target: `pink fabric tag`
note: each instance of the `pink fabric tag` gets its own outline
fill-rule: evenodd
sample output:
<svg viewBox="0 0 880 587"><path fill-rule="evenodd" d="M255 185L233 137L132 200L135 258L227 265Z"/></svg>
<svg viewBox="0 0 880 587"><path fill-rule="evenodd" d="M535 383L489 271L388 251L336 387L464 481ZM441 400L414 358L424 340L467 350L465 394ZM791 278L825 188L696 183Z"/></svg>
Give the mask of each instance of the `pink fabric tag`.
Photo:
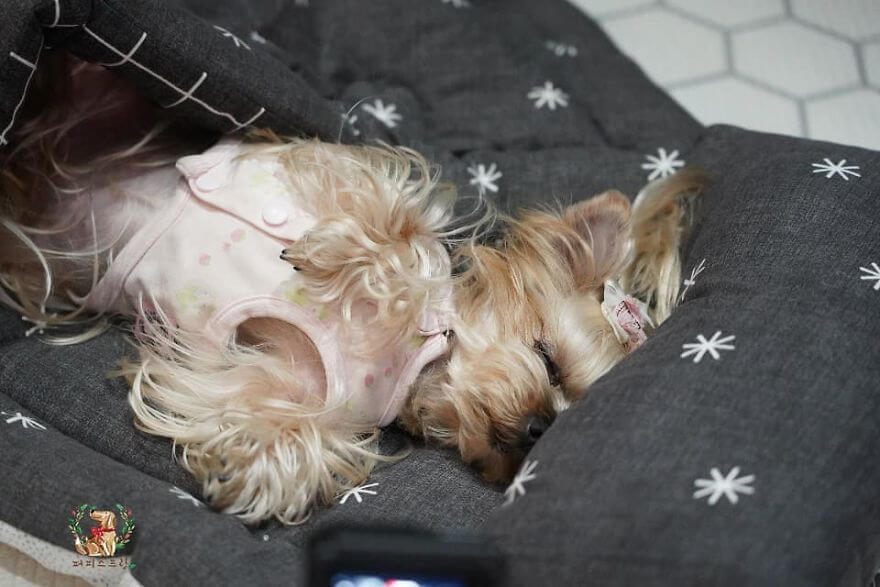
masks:
<svg viewBox="0 0 880 587"><path fill-rule="evenodd" d="M645 320L633 297L627 296L627 298L619 302L614 308L613 313L618 324L629 336L624 345L627 351L630 352L646 341L647 337L644 330Z"/></svg>
<svg viewBox="0 0 880 587"><path fill-rule="evenodd" d="M605 285L604 300L602 304L602 311L614 330L616 336L627 352L632 352L647 340L645 329L650 322L648 317L646 304L635 298L625 294L618 284L614 281L607 281Z"/></svg>

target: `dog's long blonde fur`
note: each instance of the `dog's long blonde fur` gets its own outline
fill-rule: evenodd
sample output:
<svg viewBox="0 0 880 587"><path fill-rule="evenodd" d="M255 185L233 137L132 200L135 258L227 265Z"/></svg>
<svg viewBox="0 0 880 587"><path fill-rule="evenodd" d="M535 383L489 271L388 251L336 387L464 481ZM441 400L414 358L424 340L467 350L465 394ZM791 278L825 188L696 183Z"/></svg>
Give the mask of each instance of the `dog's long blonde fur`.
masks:
<svg viewBox="0 0 880 587"><path fill-rule="evenodd" d="M694 169L686 169L666 180L649 184L637 197L634 204L631 222L633 227L633 260L622 274L621 281L625 289L653 306L653 318L658 324L668 318L677 301L681 283L680 248L689 228L698 197L709 182L707 173Z"/></svg>
<svg viewBox="0 0 880 587"><path fill-rule="evenodd" d="M650 304L655 325L667 318L677 297L680 274L679 250L692 199L706 179L688 169L645 189L632 206L622 193L609 192L563 209L504 218L508 233L498 246L481 245L476 236L456 242L456 235L489 222L492 213L456 231L450 230L455 191L439 183L439 171L413 150L382 145L354 147L279 137L266 132L253 134L246 156L270 156L281 162L292 185L317 223L300 241L289 243L282 255L303 276L310 298L340 314L359 332L358 352L367 356L414 336L421 315L452 290L455 309L450 353L426 368L413 386L399 419L410 432L455 448L490 481L509 480L528 450L553 419L626 354L601 310L603 283L616 278ZM202 483L203 493L215 507L252 523L273 516L288 524L305 520L312 507L363 481L377 462L398 458L378 455L376 427L350 420L343 408L325 400L320 379L309 384L301 373L321 358L309 339L295 327L272 318L253 318L242 324L229 344L220 347L204 335L179 328L148 298L132 314L138 356L118 369L131 383L130 402L138 428L173 440L181 463ZM165 125L127 89L94 92L90 67L52 68L37 84L51 107L36 107L20 132L16 148L5 158L0 186L0 272L2 300L50 335L53 329L93 319L78 304L113 262L113 254L130 236L128 229L110 235L103 231L99 205L120 206L133 217L162 202L137 200L120 187L109 202L92 202L89 188L122 186L126 177L164 166L195 148L162 131ZM94 123L111 127L134 103L148 123L112 138L100 152L83 148ZM62 222L52 211L64 198L81 202L76 217ZM52 339L56 342L75 342L103 331L104 319L83 333ZM85 95L60 109L56 89ZM444 245L457 243L452 262L462 271L451 277ZM367 323L350 320L363 303L374 311Z"/></svg>
<svg viewBox="0 0 880 587"><path fill-rule="evenodd" d="M284 522L300 522L313 503L328 503L339 491L365 480L377 460L376 428L346 421L342 410L301 392L301 378L292 349L303 334L278 320L250 320L239 331L239 340L218 354L216 343L201 335L173 328L170 320L147 316L142 311L138 336L140 360L120 369L132 381L131 404L140 429L175 440L182 464L203 482L203 491L216 507L252 522L273 514ZM367 356L414 334L418 318L444 287L437 275L445 257L438 240L451 218L452 198L436 189L436 174L421 156L409 150L386 147L345 147L300 140L273 141L252 146L251 153L273 154L283 161L298 193L304 194L311 213L321 220L306 238L287 248L284 255L307 277L315 300L338 307L348 317L355 302L373 302L375 311L362 351ZM82 251L51 252L33 245L27 251L48 261L30 261L19 245L15 261L6 259L7 284L20 300L31 300L37 295L54 300L59 292L40 288L47 281L34 279L34 264L51 277L71 259L91 259ZM27 312L32 320L47 327L64 321L31 302ZM88 286L68 274L63 282L84 294ZM28 226L7 235L13 243L26 231L43 230L38 226Z"/></svg>
<svg viewBox="0 0 880 587"><path fill-rule="evenodd" d="M167 320L152 321L144 317L146 336L140 335L141 361L122 370L132 381L131 403L139 428L172 439L180 446L181 463L203 482L204 492L216 507L253 522L272 514L284 522L300 522L308 513L310 504L327 503L341 491L363 481L381 457L376 450L377 428L347 421L342 406L329 404L310 393L303 393L298 362L317 358L296 356L292 350L310 344L301 331L275 319L248 320L239 330L238 341L218 354L214 341L170 327ZM298 193L305 194L312 214L321 221L304 239L287 248L284 256L306 276L316 299L349 317L354 303L368 301L376 306L375 316L365 326L369 331L361 353L381 353L387 346L414 334L417 320L443 284L436 274L443 261L436 241L450 220L452 200L448 197L429 198L435 191L436 175L421 156L409 150L384 147L344 147L294 140L251 147L254 153L279 155ZM369 197L377 197L382 205L370 204Z"/></svg>
<svg viewBox="0 0 880 587"><path fill-rule="evenodd" d="M238 329L236 340L221 350L203 335L178 329L162 314L147 316L141 307L137 324L138 360L126 362L118 371L132 382L130 400L138 428L174 440L181 463L203 483L203 491L215 507L253 523L272 515L289 524L304 520L314 503L328 503L340 491L364 480L376 462L390 458L378 455L376 427L347 421L341 406L329 405L311 390L303 390L297 364L315 358L295 356L292 349L310 344L300 331L276 319L250 319ZM385 146L348 147L298 139L282 140L267 132L255 135L246 156L272 156L283 164L292 185L319 224L303 239L286 248L284 256L306 276L312 298L349 316L355 303L369 302L376 308L360 349L366 355L413 335L419 317L448 283L441 284L445 254L439 241L451 219L454 191L438 185L437 170L415 151ZM53 67L54 82L72 93L88 93L78 101L53 100L50 108L38 108L23 126L17 148L4 160L2 190L4 209L0 259L7 303L50 334L54 326L66 326L84 313L75 300L87 294L112 261L112 251L127 235L98 235L100 226L94 226L95 240L83 239L82 223L95 223L95 209L88 192L145 169L173 162L175 149L157 149L159 127L147 126L146 133L131 142L117 142L83 158L73 147L92 123L131 106L132 95L116 86L98 95L77 90L94 71L81 65L71 68L69 78ZM51 212L60 200L74 198L82 202L77 217L58 222ZM121 190L114 204L125 205L136 219L143 205ZM49 80L37 81L44 92L53 93Z"/></svg>

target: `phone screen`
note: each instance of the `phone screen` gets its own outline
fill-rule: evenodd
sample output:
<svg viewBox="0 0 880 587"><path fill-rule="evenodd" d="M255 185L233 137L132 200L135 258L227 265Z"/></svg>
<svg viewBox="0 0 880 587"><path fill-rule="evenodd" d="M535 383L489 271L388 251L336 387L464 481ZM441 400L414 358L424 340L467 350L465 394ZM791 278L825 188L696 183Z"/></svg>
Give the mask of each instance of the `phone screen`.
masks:
<svg viewBox="0 0 880 587"><path fill-rule="evenodd" d="M461 532L438 533L410 527L333 525L322 528L309 538L309 585L316 587L493 587L502 584L505 566L502 554L483 536Z"/></svg>
<svg viewBox="0 0 880 587"><path fill-rule="evenodd" d="M458 579L433 576L417 575L383 575L348 573L337 573L331 579L331 587L468 587L468 583Z"/></svg>

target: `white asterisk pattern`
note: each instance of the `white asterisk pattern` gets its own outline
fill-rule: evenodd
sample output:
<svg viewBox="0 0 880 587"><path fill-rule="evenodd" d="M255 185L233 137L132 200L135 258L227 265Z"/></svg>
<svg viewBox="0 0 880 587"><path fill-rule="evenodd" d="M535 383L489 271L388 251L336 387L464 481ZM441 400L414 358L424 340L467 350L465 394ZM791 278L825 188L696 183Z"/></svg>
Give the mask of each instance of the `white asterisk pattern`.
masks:
<svg viewBox="0 0 880 587"><path fill-rule="evenodd" d="M538 464L538 461L530 461L526 460L505 492L506 499L505 504L508 505L514 502L518 497L526 495L525 483L534 480L537 476L533 473Z"/></svg>
<svg viewBox="0 0 880 587"><path fill-rule="evenodd" d="M250 51L250 47L243 41L235 35L228 30L218 25L214 25L214 28L220 32L221 32L222 36L228 38L232 39L236 47L240 48L242 47Z"/></svg>
<svg viewBox="0 0 880 587"><path fill-rule="evenodd" d="M194 506L199 507L203 505L200 501L190 494L176 486L172 486L169 490L169 492L175 495L178 499L190 501Z"/></svg>
<svg viewBox="0 0 880 587"><path fill-rule="evenodd" d="M860 169L858 165L846 165L847 159L841 159L838 163L834 163L828 158L823 158L824 163L811 163L814 168L813 173L826 173L825 178L830 178L838 174L843 180L849 181L848 175L856 177L862 177L857 171Z"/></svg>
<svg viewBox="0 0 880 587"><path fill-rule="evenodd" d="M23 416L21 412L15 412L14 414L0 410L0 415L11 416L4 421L8 424L12 424L16 422L20 422L23 428L26 429L30 428L40 430L44 430L47 428L34 419L26 416Z"/></svg>
<svg viewBox="0 0 880 587"><path fill-rule="evenodd" d="M558 57L568 56L569 57L573 57L577 56L578 52L577 48L575 46L554 41L548 40L545 44L545 48L554 53Z"/></svg>
<svg viewBox="0 0 880 587"><path fill-rule="evenodd" d="M485 194L486 190L496 193L499 188L495 182L503 176L501 172L497 170L497 164L491 163L488 168L483 164L472 165L467 168L467 171L472 177L469 183L478 187L479 192L481 196Z"/></svg>
<svg viewBox="0 0 880 587"><path fill-rule="evenodd" d="M451 4L455 8L466 8L471 6L469 0L442 0L442 4Z"/></svg>
<svg viewBox="0 0 880 587"><path fill-rule="evenodd" d="M402 120L402 115L396 112L396 104L391 104L385 105L382 100L377 99L371 104L367 103L362 106L363 109L384 124L389 128L395 128L398 122Z"/></svg>
<svg viewBox="0 0 880 587"><path fill-rule="evenodd" d="M675 173L677 169L684 166L685 162L677 157L679 156L679 150L674 150L667 154L666 149L661 147L658 151L657 155L644 155L648 162L642 164L640 168L651 171L647 178L650 182L655 179L669 176Z"/></svg>
<svg viewBox="0 0 880 587"><path fill-rule="evenodd" d="M698 479L694 481L694 486L698 488L693 495L693 499L701 499L708 496L708 504L714 506L722 496L726 497L731 504L736 504L739 499L738 494L750 495L754 494L754 489L751 485L755 479L754 475L739 477L740 467L733 467L725 478L718 469L713 467L710 472L712 479Z"/></svg>
<svg viewBox="0 0 880 587"><path fill-rule="evenodd" d="M29 337L35 333L43 334L48 325L47 321L43 320L36 320L23 316L22 315L22 320L33 324L35 325L25 331L25 337Z"/></svg>
<svg viewBox="0 0 880 587"><path fill-rule="evenodd" d="M696 338L698 343L687 343L682 346L684 352L681 353L681 358L686 358L693 355L693 363L699 363L703 357L707 352L716 360L720 359L719 350L735 350L734 344L728 344L736 338L732 335L721 338L722 331L718 331L708 340L700 333Z"/></svg>
<svg viewBox="0 0 880 587"><path fill-rule="evenodd" d="M692 269L690 277L683 280L684 289L683 290L680 297L680 301L683 301L685 296L687 292L696 282L696 277L705 270L706 259L704 258L696 267Z"/></svg>
<svg viewBox="0 0 880 587"><path fill-rule="evenodd" d="M344 492L339 501L340 504L345 504L348 499L353 496L357 503L362 503L363 499L362 494L377 495L377 492L368 488L379 486L379 483L371 483L355 487Z"/></svg>
<svg viewBox="0 0 880 587"><path fill-rule="evenodd" d="M359 117L355 114L347 115L349 114L342 114L342 118L344 123L349 125L351 131L354 136L359 136L361 133L359 129L355 125Z"/></svg>
<svg viewBox="0 0 880 587"><path fill-rule="evenodd" d="M559 88L555 87L550 81L546 81L543 86L534 86L527 95L528 98L535 101L534 105L537 110L546 105L551 110L555 110L557 106L567 107L568 103L569 95Z"/></svg>
<svg viewBox="0 0 880 587"><path fill-rule="evenodd" d="M880 267L877 262L873 262L870 269L866 267L859 267L860 271L864 272L866 274L859 276L861 280L871 281L875 281L875 284L873 285L873 289L880 292Z"/></svg>

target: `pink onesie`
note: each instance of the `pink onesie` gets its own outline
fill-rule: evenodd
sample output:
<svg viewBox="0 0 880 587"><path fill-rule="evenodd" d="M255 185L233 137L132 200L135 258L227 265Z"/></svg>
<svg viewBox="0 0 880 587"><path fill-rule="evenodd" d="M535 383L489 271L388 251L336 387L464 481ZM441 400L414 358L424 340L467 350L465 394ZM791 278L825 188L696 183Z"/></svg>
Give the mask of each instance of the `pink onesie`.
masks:
<svg viewBox="0 0 880 587"><path fill-rule="evenodd" d="M374 360L364 360L353 351L354 343L339 314L313 303L306 295L301 276L278 256L287 244L301 237L316 223L290 185L279 162L271 155L240 156L246 151L239 141L224 140L202 154L180 158L175 168L163 168L114 185L141 204L133 220L137 226L113 260L105 275L82 301L90 310L136 314L139 298L156 301L165 313L182 329L202 332L221 343L229 342L239 324L252 317L270 317L290 323L307 335L320 355L325 376L327 401L343 403L358 421L386 425L396 419L409 388L425 365L447 353L446 331L451 309L446 301L423 318L418 335ZM118 216L132 216L132 206L123 207L103 189L92 195L93 203ZM115 223L120 226L127 218L120 218Z"/></svg>

